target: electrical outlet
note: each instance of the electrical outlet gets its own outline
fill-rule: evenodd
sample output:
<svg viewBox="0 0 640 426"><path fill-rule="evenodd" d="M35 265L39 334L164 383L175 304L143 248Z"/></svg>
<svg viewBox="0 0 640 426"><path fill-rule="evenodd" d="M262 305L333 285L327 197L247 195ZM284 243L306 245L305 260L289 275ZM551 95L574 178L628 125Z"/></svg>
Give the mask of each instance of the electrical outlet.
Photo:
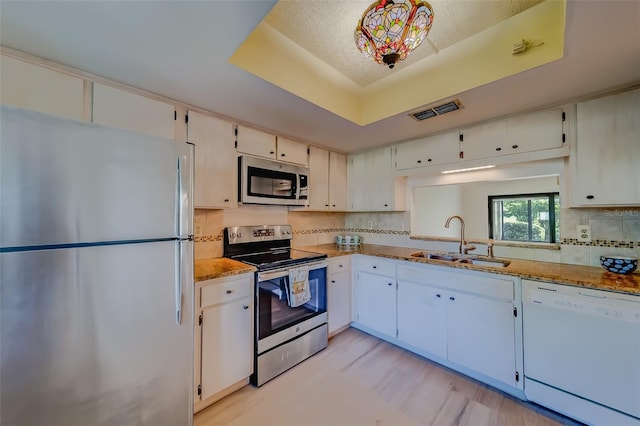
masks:
<svg viewBox="0 0 640 426"><path fill-rule="evenodd" d="M202 225L198 223L194 223L194 235L197 236L201 236L202 232Z"/></svg>
<svg viewBox="0 0 640 426"><path fill-rule="evenodd" d="M590 225L578 225L577 228L577 240L580 242L591 242L591 232Z"/></svg>
<svg viewBox="0 0 640 426"><path fill-rule="evenodd" d="M368 229L372 229L373 225L373 223L370 219L367 224L368 228Z"/></svg>

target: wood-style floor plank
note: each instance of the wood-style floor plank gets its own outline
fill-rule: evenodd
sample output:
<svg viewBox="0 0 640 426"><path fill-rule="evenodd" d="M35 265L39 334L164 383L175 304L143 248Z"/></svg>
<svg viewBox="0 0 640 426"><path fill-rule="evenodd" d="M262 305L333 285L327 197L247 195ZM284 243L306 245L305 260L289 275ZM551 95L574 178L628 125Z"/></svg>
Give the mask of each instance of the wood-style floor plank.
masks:
<svg viewBox="0 0 640 426"><path fill-rule="evenodd" d="M531 426L580 425L571 420L538 406L521 401L393 345L354 329L348 329L331 339L328 348L259 388L247 386L198 413L194 418L194 426L233 425L249 426L266 425L362 425L382 426L402 424L476 426Z"/></svg>

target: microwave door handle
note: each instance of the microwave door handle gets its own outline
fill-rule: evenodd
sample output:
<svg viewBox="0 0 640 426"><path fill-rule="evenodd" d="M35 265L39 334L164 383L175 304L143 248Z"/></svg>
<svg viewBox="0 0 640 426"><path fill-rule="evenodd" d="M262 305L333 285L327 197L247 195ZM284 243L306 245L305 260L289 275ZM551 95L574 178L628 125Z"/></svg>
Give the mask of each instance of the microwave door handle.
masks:
<svg viewBox="0 0 640 426"><path fill-rule="evenodd" d="M295 176L293 180L292 181L292 195L294 198L295 199L299 199L299 179L300 179L298 174L293 175Z"/></svg>

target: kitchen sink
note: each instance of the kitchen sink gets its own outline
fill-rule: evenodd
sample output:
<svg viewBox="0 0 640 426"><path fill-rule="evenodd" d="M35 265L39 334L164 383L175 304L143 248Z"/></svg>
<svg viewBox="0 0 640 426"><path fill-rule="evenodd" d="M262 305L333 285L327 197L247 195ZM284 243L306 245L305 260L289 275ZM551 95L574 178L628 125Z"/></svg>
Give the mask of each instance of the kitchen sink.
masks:
<svg viewBox="0 0 640 426"><path fill-rule="evenodd" d="M476 265L482 266L486 266L495 267L501 268L509 266L511 262L507 260L498 259L492 258L475 258L471 259L469 263Z"/></svg>
<svg viewBox="0 0 640 426"><path fill-rule="evenodd" d="M459 253L418 252L411 255L413 257L417 257L436 260L440 260L455 263L466 263L481 266L485 266L501 268L509 266L510 261L506 260L474 255L459 254Z"/></svg>

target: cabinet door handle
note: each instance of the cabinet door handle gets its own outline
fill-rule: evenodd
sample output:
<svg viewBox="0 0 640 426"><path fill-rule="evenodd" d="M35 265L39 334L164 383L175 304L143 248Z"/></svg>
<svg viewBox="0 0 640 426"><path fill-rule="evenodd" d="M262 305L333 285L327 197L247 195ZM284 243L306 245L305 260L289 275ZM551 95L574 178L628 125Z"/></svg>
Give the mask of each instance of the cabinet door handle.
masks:
<svg viewBox="0 0 640 426"><path fill-rule="evenodd" d="M514 149L517 149L519 147L516 143L515 145L512 145L513 150Z"/></svg>
<svg viewBox="0 0 640 426"><path fill-rule="evenodd" d="M234 291L232 290L228 290L230 289L226 290L226 294L230 294Z"/></svg>
<svg viewBox="0 0 640 426"><path fill-rule="evenodd" d="M384 207L388 207L388 204L384 204Z"/></svg>
<svg viewBox="0 0 640 426"><path fill-rule="evenodd" d="M455 297L452 296L448 298L451 300L452 301L456 300L455 299Z"/></svg>
<svg viewBox="0 0 640 426"><path fill-rule="evenodd" d="M329 204L325 204L325 207L329 207Z"/></svg>
<svg viewBox="0 0 640 426"><path fill-rule="evenodd" d="M285 153L283 153L282 152L281 157L285 157Z"/></svg>
<svg viewBox="0 0 640 426"><path fill-rule="evenodd" d="M332 207L336 207L335 203L334 205L333 203Z"/></svg>
<svg viewBox="0 0 640 426"><path fill-rule="evenodd" d="M275 152L274 151L270 151L270 154L274 154Z"/></svg>
<svg viewBox="0 0 640 426"><path fill-rule="evenodd" d="M375 265L374 264L373 269L376 269L378 267Z"/></svg>
<svg viewBox="0 0 640 426"><path fill-rule="evenodd" d="M229 199L224 199L224 202L227 203L229 202Z"/></svg>
<svg viewBox="0 0 640 426"><path fill-rule="evenodd" d="M331 283L335 284L337 282L335 280L331 280Z"/></svg>
<svg viewBox="0 0 640 426"><path fill-rule="evenodd" d="M247 305L243 305L243 309L246 310L250 307Z"/></svg>
<svg viewBox="0 0 640 426"><path fill-rule="evenodd" d="M430 158L426 161L431 162L432 162L432 159Z"/></svg>
<svg viewBox="0 0 640 426"><path fill-rule="evenodd" d="M498 147L494 150L499 151L501 151L502 148L500 147Z"/></svg>
<svg viewBox="0 0 640 426"><path fill-rule="evenodd" d="M586 198L587 199L591 200L595 198L593 195L587 195Z"/></svg>
<svg viewBox="0 0 640 426"><path fill-rule="evenodd" d="M437 299L438 298L441 298L441 294L436 294Z"/></svg>
<svg viewBox="0 0 640 426"><path fill-rule="evenodd" d="M422 160L417 160L417 163L420 164L422 163Z"/></svg>
<svg viewBox="0 0 640 426"><path fill-rule="evenodd" d="M388 286L392 286L392 283L388 283Z"/></svg>
<svg viewBox="0 0 640 426"><path fill-rule="evenodd" d="M344 266L341 264L337 265L341 268Z"/></svg>

